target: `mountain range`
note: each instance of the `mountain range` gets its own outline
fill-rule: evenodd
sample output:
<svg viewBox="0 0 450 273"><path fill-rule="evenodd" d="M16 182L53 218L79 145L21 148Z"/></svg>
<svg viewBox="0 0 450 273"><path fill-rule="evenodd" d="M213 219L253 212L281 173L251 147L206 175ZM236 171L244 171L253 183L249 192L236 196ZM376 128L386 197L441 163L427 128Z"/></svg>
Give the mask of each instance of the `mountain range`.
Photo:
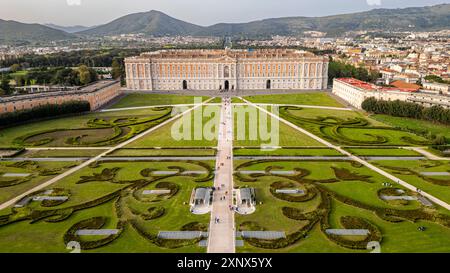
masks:
<svg viewBox="0 0 450 273"><path fill-rule="evenodd" d="M13 21L0 20L0 43L15 42L26 42L60 40L94 36L94 37L127 34L143 33L148 35L159 36L187 35L196 36L226 36L255 38L256 37L266 37L274 35L301 35L306 31L315 31L326 32L329 37L338 36L348 31L368 30L431 31L450 28L450 4L442 4L433 6L398 9L375 9L364 12L321 17L293 17L273 18L245 23L221 23L209 26L201 26L173 18L159 11L154 10L147 12L136 13L124 16L106 24L89 28L79 26L70 28L52 25L26 24Z"/></svg>
<svg viewBox="0 0 450 273"><path fill-rule="evenodd" d="M68 33L74 33L83 31L96 27L96 26L89 27L85 26L78 25L72 26L62 26L49 23L50 24L43 24L46 26L55 29L64 31Z"/></svg>
<svg viewBox="0 0 450 273"><path fill-rule="evenodd" d="M58 40L63 40L75 38L76 36L68 33L64 31L55 29L39 24L27 24L14 21L8 21L0 19L0 44L9 44L28 43L36 41L46 42Z"/></svg>
<svg viewBox="0 0 450 273"><path fill-rule="evenodd" d="M399 9L376 9L366 12L320 17L294 17L274 18L244 23L221 23L205 27L178 20L158 11L152 11L124 16L104 25L78 33L84 35L103 36L130 33L141 33L158 36L167 35L219 36L235 36L256 37L278 35L300 35L307 31L318 31L325 32L330 36L336 36L347 31L360 30L416 30L423 31L450 28L450 4L435 5L437 6Z"/></svg>

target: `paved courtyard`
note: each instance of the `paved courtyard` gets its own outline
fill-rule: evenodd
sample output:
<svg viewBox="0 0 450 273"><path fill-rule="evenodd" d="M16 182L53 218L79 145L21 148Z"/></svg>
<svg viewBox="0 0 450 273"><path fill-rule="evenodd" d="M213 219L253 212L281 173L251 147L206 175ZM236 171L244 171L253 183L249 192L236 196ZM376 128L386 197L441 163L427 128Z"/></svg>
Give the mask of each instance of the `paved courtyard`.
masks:
<svg viewBox="0 0 450 273"><path fill-rule="evenodd" d="M232 155L233 151L233 122L232 107L229 98L224 97L222 101L221 116L220 121L218 143L218 151L216 163L216 173L214 185L216 189L214 194L213 205L211 216L210 228L208 246L208 253L235 253L235 231L234 214L230 207L232 204L233 178L233 159Z"/></svg>

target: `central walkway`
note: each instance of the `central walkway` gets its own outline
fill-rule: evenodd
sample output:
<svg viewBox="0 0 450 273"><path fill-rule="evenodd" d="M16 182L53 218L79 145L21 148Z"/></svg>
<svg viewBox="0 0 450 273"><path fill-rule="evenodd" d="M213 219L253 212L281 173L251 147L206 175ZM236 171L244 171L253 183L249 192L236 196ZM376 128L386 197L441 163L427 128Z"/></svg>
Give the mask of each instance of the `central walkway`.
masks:
<svg viewBox="0 0 450 273"><path fill-rule="evenodd" d="M231 100L230 98L222 98L221 114L218 139L218 151L216 159L216 172L214 184L216 190L214 193L208 243L208 253L235 253L235 232L234 213L230 208L232 204L233 178L233 153L232 149L233 139L233 118Z"/></svg>

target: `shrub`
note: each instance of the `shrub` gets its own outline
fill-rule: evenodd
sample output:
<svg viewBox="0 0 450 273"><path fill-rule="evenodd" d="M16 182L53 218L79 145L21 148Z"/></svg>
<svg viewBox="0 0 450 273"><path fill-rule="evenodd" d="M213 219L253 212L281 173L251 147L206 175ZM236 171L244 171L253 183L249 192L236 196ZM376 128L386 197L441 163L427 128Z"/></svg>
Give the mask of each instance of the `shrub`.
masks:
<svg viewBox="0 0 450 273"><path fill-rule="evenodd" d="M85 250L98 248L106 245L118 238L121 234L122 230L124 227L124 222L118 222L116 228L120 230L117 234L110 235L105 238L93 241L84 241L75 233L81 229L99 229L103 227L106 223L107 219L106 217L93 217L79 222L75 224L65 233L63 238L66 245L71 241L76 241L80 243L81 249Z"/></svg>
<svg viewBox="0 0 450 273"><path fill-rule="evenodd" d="M365 111L377 114L385 114L398 117L403 117L426 120L434 122L438 122L444 124L450 124L450 109L444 109L443 107L439 106L426 107L415 103L396 100L397 101L390 101L378 100L372 97L367 99L362 103L362 107Z"/></svg>
<svg viewBox="0 0 450 273"><path fill-rule="evenodd" d="M190 222L190 223L183 225L181 229L183 231L198 231L207 232L208 230L208 225L204 223L196 222Z"/></svg>

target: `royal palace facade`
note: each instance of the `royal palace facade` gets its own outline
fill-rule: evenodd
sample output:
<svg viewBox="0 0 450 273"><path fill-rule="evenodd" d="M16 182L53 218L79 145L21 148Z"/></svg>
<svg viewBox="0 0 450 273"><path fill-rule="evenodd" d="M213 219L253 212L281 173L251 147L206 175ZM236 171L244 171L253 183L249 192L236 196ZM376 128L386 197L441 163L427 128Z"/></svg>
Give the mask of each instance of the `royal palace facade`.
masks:
<svg viewBox="0 0 450 273"><path fill-rule="evenodd" d="M125 59L127 90L254 90L269 89L280 90L284 89L315 90L326 89L328 80L328 58L303 51L287 49L239 50L227 49L223 50L166 50L144 53L138 56Z"/></svg>

